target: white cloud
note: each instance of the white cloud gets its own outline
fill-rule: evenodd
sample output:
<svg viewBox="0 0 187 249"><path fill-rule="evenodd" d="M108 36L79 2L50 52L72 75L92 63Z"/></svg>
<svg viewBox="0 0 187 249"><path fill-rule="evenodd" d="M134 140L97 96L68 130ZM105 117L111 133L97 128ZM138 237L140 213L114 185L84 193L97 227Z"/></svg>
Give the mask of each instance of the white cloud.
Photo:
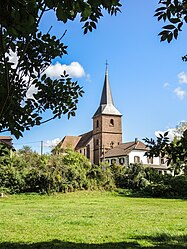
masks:
<svg viewBox="0 0 187 249"><path fill-rule="evenodd" d="M57 145L61 140L60 138L56 138L52 140L48 140L44 142L44 146L47 147L53 147Z"/></svg>
<svg viewBox="0 0 187 249"><path fill-rule="evenodd" d="M186 95L187 94L185 90L184 90L180 87L176 87L178 88L175 88L173 92L175 93L178 98L182 100L182 98L183 100Z"/></svg>
<svg viewBox="0 0 187 249"><path fill-rule="evenodd" d="M155 131L155 136L158 137L159 137L159 134L164 135L165 132L169 132L168 133L167 137L170 139L171 142L173 140L175 135L177 134L175 134L176 132L176 128L170 128L165 131Z"/></svg>
<svg viewBox="0 0 187 249"><path fill-rule="evenodd" d="M91 79L91 78L90 74L86 74L85 76L86 80L86 82L90 82L88 83L92 82Z"/></svg>
<svg viewBox="0 0 187 249"><path fill-rule="evenodd" d="M83 67L77 62L73 62L69 65L63 64L61 64L58 62L57 61L55 65L51 65L47 68L45 72L47 76L52 77L58 78L62 75L65 70L69 75L70 77L79 78L85 76L85 72Z"/></svg>
<svg viewBox="0 0 187 249"><path fill-rule="evenodd" d="M47 76L51 77L58 78L62 75L65 70L69 75L70 77L79 78L86 76L86 77L89 81L90 79L90 75L88 74L86 75L84 69L80 63L78 62L73 62L69 65L63 64L61 64L58 62L57 61L55 65L51 65L47 68L45 72ZM15 65L12 65L12 68L16 68L18 62L19 56L18 58L17 53L10 50L9 54L6 55L9 57L9 62L11 62Z"/></svg>
<svg viewBox="0 0 187 249"><path fill-rule="evenodd" d="M166 81L163 85L163 87L169 87L170 84L167 82Z"/></svg>
<svg viewBox="0 0 187 249"><path fill-rule="evenodd" d="M186 72L180 72L178 75L179 83L183 84L187 84L187 74L184 73Z"/></svg>
<svg viewBox="0 0 187 249"><path fill-rule="evenodd" d="M87 81L90 81L90 76L89 74L85 74L84 68L77 62L73 62L69 65L64 64L60 64L58 61L55 65L51 65L47 68L45 72L47 76L56 78L60 77L63 73L65 70L69 75L70 77L79 78L85 76ZM12 68L16 68L18 62L19 56L18 58L17 53L10 50L9 55L7 52L8 59L9 57L9 62L13 63ZM26 94L26 98L34 98L32 94L37 93L37 87L36 89L35 85L31 85ZM27 82L29 82L29 76L23 76L23 80Z"/></svg>

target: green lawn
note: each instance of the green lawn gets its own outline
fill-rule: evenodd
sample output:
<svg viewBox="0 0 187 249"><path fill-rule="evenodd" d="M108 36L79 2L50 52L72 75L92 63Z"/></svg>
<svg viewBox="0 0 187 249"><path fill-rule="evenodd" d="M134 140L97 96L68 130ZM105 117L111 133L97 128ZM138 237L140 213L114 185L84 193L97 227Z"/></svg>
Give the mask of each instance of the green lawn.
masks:
<svg viewBox="0 0 187 249"><path fill-rule="evenodd" d="M103 192L75 192L77 193L60 194L48 196L44 195L18 195L5 197L0 199L0 249L5 248L29 249L38 248L43 249L48 248L59 249L63 248L87 249L85 248L94 249L117 248L124 249L137 248L182 249L187 248L187 201L178 199L167 199L137 198L121 196L117 193Z"/></svg>

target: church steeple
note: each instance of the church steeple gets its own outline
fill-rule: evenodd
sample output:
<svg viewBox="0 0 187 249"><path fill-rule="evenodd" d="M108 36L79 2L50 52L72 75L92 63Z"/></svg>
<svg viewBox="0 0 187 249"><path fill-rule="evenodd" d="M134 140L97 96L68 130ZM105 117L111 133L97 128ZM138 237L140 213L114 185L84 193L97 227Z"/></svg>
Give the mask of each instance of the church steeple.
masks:
<svg viewBox="0 0 187 249"><path fill-rule="evenodd" d="M106 67L104 83L99 106L93 117L93 160L95 164L99 164L106 151L122 143L122 129L121 120L122 114L118 111L114 105L113 99L108 76L108 66L106 62Z"/></svg>
<svg viewBox="0 0 187 249"><path fill-rule="evenodd" d="M95 113L93 117L94 117L98 115L104 114L113 115L117 115L121 116L122 114L115 108L112 96L112 94L109 81L108 74L108 65L106 62L105 78L102 93L100 103L100 105Z"/></svg>

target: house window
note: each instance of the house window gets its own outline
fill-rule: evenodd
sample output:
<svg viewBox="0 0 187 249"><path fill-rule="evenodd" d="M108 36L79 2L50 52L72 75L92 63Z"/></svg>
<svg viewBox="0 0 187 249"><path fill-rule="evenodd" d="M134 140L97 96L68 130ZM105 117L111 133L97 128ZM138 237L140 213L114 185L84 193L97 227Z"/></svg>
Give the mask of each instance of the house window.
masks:
<svg viewBox="0 0 187 249"><path fill-rule="evenodd" d="M124 164L125 160L124 158L119 158L119 162L122 166Z"/></svg>
<svg viewBox="0 0 187 249"><path fill-rule="evenodd" d="M153 157L147 157L147 160L148 164L153 164Z"/></svg>
<svg viewBox="0 0 187 249"><path fill-rule="evenodd" d="M82 153L82 150L80 150L80 153Z"/></svg>
<svg viewBox="0 0 187 249"><path fill-rule="evenodd" d="M161 158L161 164L165 164L165 162L164 158Z"/></svg>
<svg viewBox="0 0 187 249"><path fill-rule="evenodd" d="M112 159L111 161L111 165L112 164L116 163L116 159Z"/></svg>
<svg viewBox="0 0 187 249"><path fill-rule="evenodd" d="M138 156L134 156L134 163L140 163L140 157Z"/></svg>
<svg viewBox="0 0 187 249"><path fill-rule="evenodd" d="M100 127L99 126L99 120L96 120L96 128Z"/></svg>
<svg viewBox="0 0 187 249"><path fill-rule="evenodd" d="M114 119L110 119L110 126L114 126Z"/></svg>

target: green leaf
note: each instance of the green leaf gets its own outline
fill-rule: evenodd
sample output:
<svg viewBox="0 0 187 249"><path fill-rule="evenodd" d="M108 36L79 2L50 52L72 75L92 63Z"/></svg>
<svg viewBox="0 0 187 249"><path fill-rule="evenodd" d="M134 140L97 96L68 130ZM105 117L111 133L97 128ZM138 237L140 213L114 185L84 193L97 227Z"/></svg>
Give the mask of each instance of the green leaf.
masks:
<svg viewBox="0 0 187 249"><path fill-rule="evenodd" d="M90 25L95 29L96 29L96 25L95 22L90 22Z"/></svg>
<svg viewBox="0 0 187 249"><path fill-rule="evenodd" d="M167 39L168 35L166 34L165 34L161 36L161 41L165 41Z"/></svg>
<svg viewBox="0 0 187 249"><path fill-rule="evenodd" d="M60 20L64 22L65 23L66 23L68 18L68 14L64 11L61 5L59 6L58 7L56 13L58 20Z"/></svg>
<svg viewBox="0 0 187 249"><path fill-rule="evenodd" d="M170 43L172 41L173 37L173 33L170 33L167 38L168 43Z"/></svg>
<svg viewBox="0 0 187 249"><path fill-rule="evenodd" d="M170 22L175 24L176 23L180 22L180 19L178 18L170 18L170 20L169 18Z"/></svg>
<svg viewBox="0 0 187 249"><path fill-rule="evenodd" d="M82 14L82 17L87 19L91 14L91 9L89 5L87 5L87 6L84 10Z"/></svg>
<svg viewBox="0 0 187 249"><path fill-rule="evenodd" d="M157 12L162 11L167 9L165 8L167 7L162 7L158 8L154 11Z"/></svg>
<svg viewBox="0 0 187 249"><path fill-rule="evenodd" d="M178 29L175 29L173 35L174 33L174 38L177 39L178 35Z"/></svg>
<svg viewBox="0 0 187 249"><path fill-rule="evenodd" d="M167 136L169 132L168 131L164 133L164 137L168 137Z"/></svg>
<svg viewBox="0 0 187 249"><path fill-rule="evenodd" d="M176 27L173 25L167 25L162 28L164 29L174 29Z"/></svg>
<svg viewBox="0 0 187 249"><path fill-rule="evenodd" d="M178 30L181 31L182 31L181 26L182 28L183 24L182 22L178 24Z"/></svg>
<svg viewBox="0 0 187 249"><path fill-rule="evenodd" d="M46 74L43 74L41 78L41 79L43 82L46 78Z"/></svg>

